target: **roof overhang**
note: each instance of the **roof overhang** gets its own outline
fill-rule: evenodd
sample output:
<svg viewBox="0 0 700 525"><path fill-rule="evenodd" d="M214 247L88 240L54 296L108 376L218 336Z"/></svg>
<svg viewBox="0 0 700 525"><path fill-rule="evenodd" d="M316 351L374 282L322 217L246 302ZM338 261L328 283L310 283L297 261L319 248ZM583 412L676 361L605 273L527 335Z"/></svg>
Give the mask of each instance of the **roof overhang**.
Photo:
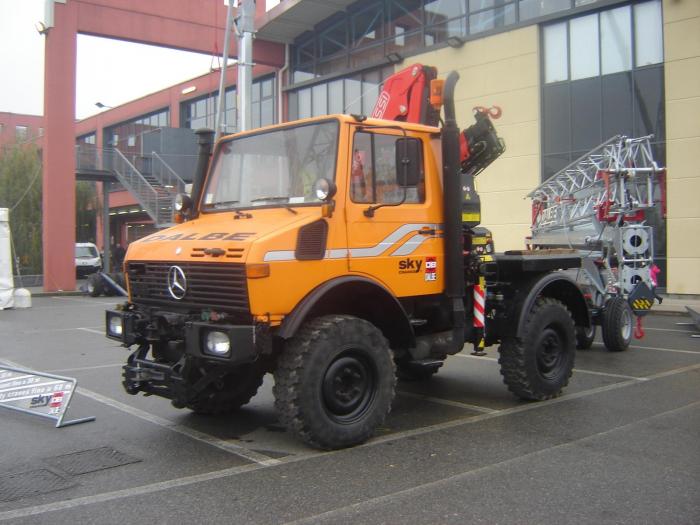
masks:
<svg viewBox="0 0 700 525"><path fill-rule="evenodd" d="M257 30L256 37L264 40L282 43L292 43L296 37L307 31L313 30L315 25L335 14L344 10L357 0L284 0L255 21Z"/></svg>

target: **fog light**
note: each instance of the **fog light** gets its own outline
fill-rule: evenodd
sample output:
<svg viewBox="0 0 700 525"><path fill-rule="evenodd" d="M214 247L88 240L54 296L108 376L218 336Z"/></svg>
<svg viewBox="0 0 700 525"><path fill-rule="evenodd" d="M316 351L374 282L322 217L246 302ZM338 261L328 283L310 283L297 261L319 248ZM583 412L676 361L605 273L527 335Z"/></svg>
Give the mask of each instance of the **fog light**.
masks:
<svg viewBox="0 0 700 525"><path fill-rule="evenodd" d="M122 336L123 332L123 322L121 317L117 316L111 316L109 320L109 331L111 335L116 336Z"/></svg>
<svg viewBox="0 0 700 525"><path fill-rule="evenodd" d="M207 353L215 356L224 357L230 353L230 339L226 333L219 331L211 331L207 333L205 343L205 353Z"/></svg>

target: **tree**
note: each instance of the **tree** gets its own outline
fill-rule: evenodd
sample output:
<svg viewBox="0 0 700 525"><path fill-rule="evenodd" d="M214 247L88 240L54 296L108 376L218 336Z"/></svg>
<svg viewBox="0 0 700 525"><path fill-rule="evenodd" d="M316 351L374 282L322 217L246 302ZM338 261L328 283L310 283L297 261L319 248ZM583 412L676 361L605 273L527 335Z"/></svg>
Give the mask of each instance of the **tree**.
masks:
<svg viewBox="0 0 700 525"><path fill-rule="evenodd" d="M32 144L24 144L7 147L0 155L0 208L9 208L14 255L21 266L14 269L24 274L39 274L43 273L42 252L42 166L39 148ZM81 242L94 242L96 234L96 215L101 210L94 183L81 181L76 184L76 241Z"/></svg>
<svg viewBox="0 0 700 525"><path fill-rule="evenodd" d="M19 260L21 273L37 274L42 272L42 193L40 152L34 144L7 147L0 155L0 207L9 208L14 255Z"/></svg>

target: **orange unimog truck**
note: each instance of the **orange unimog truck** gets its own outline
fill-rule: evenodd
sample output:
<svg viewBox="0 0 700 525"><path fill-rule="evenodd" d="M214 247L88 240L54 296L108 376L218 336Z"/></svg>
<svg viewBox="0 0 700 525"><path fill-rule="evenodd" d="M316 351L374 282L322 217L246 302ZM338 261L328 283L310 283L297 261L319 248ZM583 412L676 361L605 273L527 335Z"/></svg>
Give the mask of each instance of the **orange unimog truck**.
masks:
<svg viewBox="0 0 700 525"><path fill-rule="evenodd" d="M398 107L391 120L332 114L222 137L212 150L211 132L199 131L200 157L192 194L178 197L178 225L130 244L125 263L129 301L106 313L107 336L135 348L123 370L125 391L171 398L174 406L208 414L233 412L255 396L266 372L274 373L275 406L285 427L310 445L330 450L360 443L369 438L390 412L397 378L426 379L436 372L448 355L457 354L469 342L480 355L486 347L499 343L501 373L508 388L522 399L542 400L558 396L571 377L575 352L575 326L589 328L591 319L578 286L559 269L580 267L578 255L517 252L490 254L483 228L478 228L480 208L472 177L504 151L486 111L476 111L477 122L462 133L456 126L453 95L458 74L450 73L442 88L432 68L420 67L421 82L386 83L374 113L386 115L387 108ZM444 124L438 127L439 107L444 101Z"/></svg>

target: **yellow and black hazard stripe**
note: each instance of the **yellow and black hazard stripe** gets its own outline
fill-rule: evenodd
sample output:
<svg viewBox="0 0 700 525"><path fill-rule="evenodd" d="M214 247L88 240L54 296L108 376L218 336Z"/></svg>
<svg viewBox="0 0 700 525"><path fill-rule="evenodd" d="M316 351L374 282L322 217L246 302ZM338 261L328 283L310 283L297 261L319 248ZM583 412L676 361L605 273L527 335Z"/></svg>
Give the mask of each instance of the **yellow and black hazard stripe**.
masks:
<svg viewBox="0 0 700 525"><path fill-rule="evenodd" d="M653 305L653 301L646 298L640 298L632 301L631 305L634 310L639 310L643 311L650 310Z"/></svg>

